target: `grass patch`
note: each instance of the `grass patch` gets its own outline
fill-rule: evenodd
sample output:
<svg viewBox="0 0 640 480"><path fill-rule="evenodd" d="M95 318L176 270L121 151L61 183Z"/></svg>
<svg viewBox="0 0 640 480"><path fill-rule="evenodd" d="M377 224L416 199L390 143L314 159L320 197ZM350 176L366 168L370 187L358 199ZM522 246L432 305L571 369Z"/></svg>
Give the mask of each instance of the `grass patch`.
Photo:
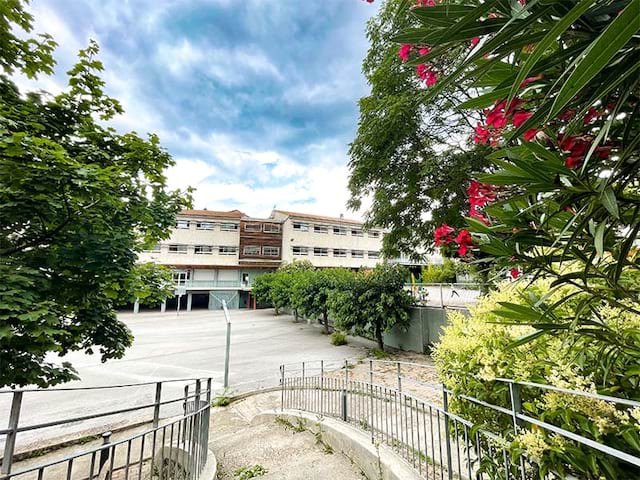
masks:
<svg viewBox="0 0 640 480"><path fill-rule="evenodd" d="M214 407L224 407L228 406L231 402L231 398L230 397L223 394L219 396L214 398L211 405Z"/></svg>
<svg viewBox="0 0 640 480"><path fill-rule="evenodd" d="M330 336L330 343L335 346L347 345L346 335L344 332L338 331L334 331Z"/></svg>
<svg viewBox="0 0 640 480"><path fill-rule="evenodd" d="M238 469L233 472L234 478L237 480L248 480L257 477L265 475L269 471L261 465L257 464L256 465L246 466Z"/></svg>
<svg viewBox="0 0 640 480"><path fill-rule="evenodd" d="M375 348L370 351L370 356L375 358L376 359L386 359L390 357L390 355L386 352L385 351L378 348Z"/></svg>

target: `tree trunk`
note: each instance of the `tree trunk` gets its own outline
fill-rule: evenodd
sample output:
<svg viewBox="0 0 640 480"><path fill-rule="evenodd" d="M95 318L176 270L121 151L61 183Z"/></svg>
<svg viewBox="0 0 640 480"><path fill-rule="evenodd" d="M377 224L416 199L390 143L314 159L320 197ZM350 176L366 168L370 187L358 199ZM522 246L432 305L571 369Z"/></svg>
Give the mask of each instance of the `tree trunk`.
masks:
<svg viewBox="0 0 640 480"><path fill-rule="evenodd" d="M376 325L375 330L375 334L378 346L378 348L382 351L384 351L384 345L383 341L382 330L380 325Z"/></svg>
<svg viewBox="0 0 640 480"><path fill-rule="evenodd" d="M299 320L298 313L297 309L294 309L294 315L295 321L297 324Z"/></svg>
<svg viewBox="0 0 640 480"><path fill-rule="evenodd" d="M329 329L327 312L325 310L322 315L324 327L324 330L325 334L329 334Z"/></svg>

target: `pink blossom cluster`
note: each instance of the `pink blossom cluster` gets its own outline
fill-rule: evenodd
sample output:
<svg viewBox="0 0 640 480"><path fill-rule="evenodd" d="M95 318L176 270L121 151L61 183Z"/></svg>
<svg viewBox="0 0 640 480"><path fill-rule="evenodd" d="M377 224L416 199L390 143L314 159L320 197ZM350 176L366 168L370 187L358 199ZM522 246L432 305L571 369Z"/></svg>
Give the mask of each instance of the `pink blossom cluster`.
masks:
<svg viewBox="0 0 640 480"><path fill-rule="evenodd" d="M436 246L446 246L455 244L458 246L457 253L462 257L466 255L473 244L473 240L468 230L464 229L460 230L456 235L455 229L445 224L444 224L434 230L434 242Z"/></svg>
<svg viewBox="0 0 640 480"><path fill-rule="evenodd" d="M520 98L515 98L507 105L507 99L500 100L496 102L493 108L484 110L486 118L485 125L478 123L475 129L474 143L489 144L494 147L498 146L499 140L503 130L510 122L517 128L521 127L533 114L533 111L517 109L524 103ZM539 130L537 129L529 129L524 134L525 141L530 141L535 137Z"/></svg>

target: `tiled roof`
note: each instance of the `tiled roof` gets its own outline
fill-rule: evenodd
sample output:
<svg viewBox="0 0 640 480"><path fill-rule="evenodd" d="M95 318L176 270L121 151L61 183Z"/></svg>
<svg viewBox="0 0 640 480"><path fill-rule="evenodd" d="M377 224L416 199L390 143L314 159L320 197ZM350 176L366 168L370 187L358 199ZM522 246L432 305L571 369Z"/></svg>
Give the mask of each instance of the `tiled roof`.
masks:
<svg viewBox="0 0 640 480"><path fill-rule="evenodd" d="M355 220L349 219L324 216L309 214L279 210L274 210L274 214L275 212L286 215L290 217L311 220L315 220L324 222L339 223L345 223L355 225L362 225L362 222Z"/></svg>
<svg viewBox="0 0 640 480"><path fill-rule="evenodd" d="M182 210L179 215L192 216L204 217L221 218L229 218L238 219L248 216L242 212L238 210L225 211L203 210Z"/></svg>

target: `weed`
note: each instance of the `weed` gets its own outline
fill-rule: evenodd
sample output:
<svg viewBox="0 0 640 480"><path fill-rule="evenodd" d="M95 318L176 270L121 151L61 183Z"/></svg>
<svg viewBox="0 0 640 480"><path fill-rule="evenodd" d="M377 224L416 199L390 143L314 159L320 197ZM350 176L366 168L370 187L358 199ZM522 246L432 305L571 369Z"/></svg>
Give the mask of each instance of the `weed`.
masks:
<svg viewBox="0 0 640 480"><path fill-rule="evenodd" d="M384 351L377 348L375 348L370 351L370 356L374 357L376 359L385 359L389 358L389 354Z"/></svg>
<svg viewBox="0 0 640 480"><path fill-rule="evenodd" d="M247 480L264 475L269 472L262 466L257 464L250 466L242 467L238 469L233 472L234 478L237 480Z"/></svg>
<svg viewBox="0 0 640 480"><path fill-rule="evenodd" d="M306 423L303 419L298 419L295 425L290 421L286 418L282 416L276 416L275 421L278 424L282 426L286 429L294 431L294 433L299 433L307 430Z"/></svg>
<svg viewBox="0 0 640 480"><path fill-rule="evenodd" d="M228 406L231 402L231 398L223 394L214 398L212 402L212 406L215 407L224 407Z"/></svg>
<svg viewBox="0 0 640 480"><path fill-rule="evenodd" d="M330 336L330 343L335 346L339 346L347 344L346 335L344 332L338 331L334 331Z"/></svg>

